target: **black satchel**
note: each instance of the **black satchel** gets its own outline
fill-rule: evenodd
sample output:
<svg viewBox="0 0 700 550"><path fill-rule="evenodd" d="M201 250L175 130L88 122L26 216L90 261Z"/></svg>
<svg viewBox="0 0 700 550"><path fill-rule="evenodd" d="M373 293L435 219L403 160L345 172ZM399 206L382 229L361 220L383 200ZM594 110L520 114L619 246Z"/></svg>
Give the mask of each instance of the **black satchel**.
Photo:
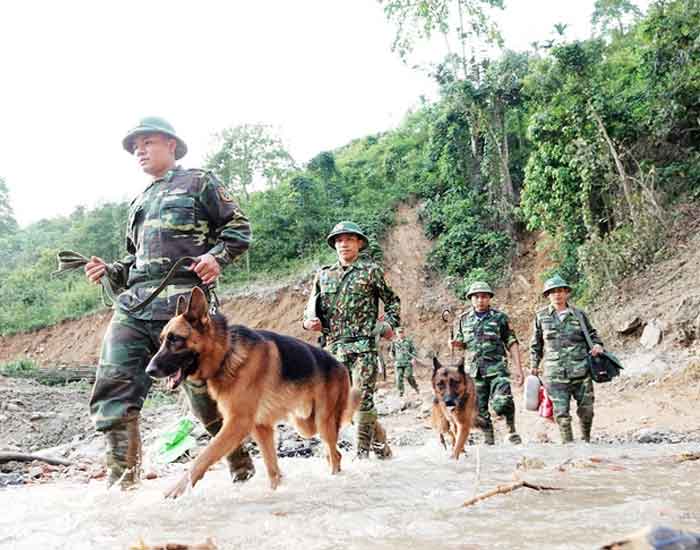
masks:
<svg viewBox="0 0 700 550"><path fill-rule="evenodd" d="M609 352L604 352L594 357L589 352L587 359L591 376L594 382L601 383L608 382L619 375L623 367L618 358ZM594 345L590 336L585 319L578 309L572 308L580 324L590 351Z"/></svg>

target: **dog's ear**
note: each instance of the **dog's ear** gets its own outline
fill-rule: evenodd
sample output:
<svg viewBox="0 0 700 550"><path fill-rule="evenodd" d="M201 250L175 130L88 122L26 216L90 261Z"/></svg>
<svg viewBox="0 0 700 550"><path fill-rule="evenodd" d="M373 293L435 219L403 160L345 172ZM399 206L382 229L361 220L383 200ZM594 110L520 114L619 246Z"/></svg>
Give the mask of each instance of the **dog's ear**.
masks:
<svg viewBox="0 0 700 550"><path fill-rule="evenodd" d="M179 295L177 301L175 315L178 316L182 314L186 311L187 307L187 300L183 295Z"/></svg>
<svg viewBox="0 0 700 550"><path fill-rule="evenodd" d="M199 287L194 287L191 292L185 314L188 321L193 322L197 321L206 324L208 317L208 311L209 307L208 302L204 293Z"/></svg>
<svg viewBox="0 0 700 550"><path fill-rule="evenodd" d="M433 356L433 377L435 374L442 366L437 357L438 356Z"/></svg>
<svg viewBox="0 0 700 550"><path fill-rule="evenodd" d="M459 373L464 375L465 374L465 367L464 358L462 357L456 366Z"/></svg>

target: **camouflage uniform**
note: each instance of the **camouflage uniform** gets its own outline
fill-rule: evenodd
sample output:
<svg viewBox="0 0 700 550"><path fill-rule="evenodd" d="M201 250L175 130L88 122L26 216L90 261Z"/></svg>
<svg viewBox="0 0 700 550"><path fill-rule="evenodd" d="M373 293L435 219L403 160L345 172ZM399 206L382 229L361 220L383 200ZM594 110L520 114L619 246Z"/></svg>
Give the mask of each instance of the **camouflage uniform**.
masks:
<svg viewBox="0 0 700 550"><path fill-rule="evenodd" d="M469 370L469 374L474 380L476 388L479 414L483 422L486 444L494 445L494 432L489 410L489 403L498 416L505 416L511 434L510 438L513 443L520 443L520 438L515 431L515 409L510 382L510 378L507 361L507 350L518 341L506 314L491 308L480 318L473 308L460 316L455 323L454 339L465 346L465 364Z"/></svg>
<svg viewBox="0 0 700 550"><path fill-rule="evenodd" d="M573 436L570 412L570 401L572 397L576 400L577 408L583 439L589 442L594 412L594 393L587 360L589 351L580 323L571 310L561 319L552 305L537 311L534 321L532 338L530 344L530 368L537 369L543 364L543 377L546 389L553 402L553 410L564 444L573 441ZM585 313L579 309L587 325L593 344L603 345Z"/></svg>
<svg viewBox="0 0 700 550"><path fill-rule="evenodd" d="M338 262L331 266L322 267L316 274L309 302L304 314L304 319L308 320L318 316L329 327L326 336L328 350L347 367L354 384L362 391L362 397L357 420L358 428L357 452L359 457L366 457L371 447L379 458L391 456L384 429L378 421L374 401L374 395L377 376L378 352L373 332L377 323L380 298L384 304L384 321L394 328L400 324L400 299L387 284L381 267L367 259L358 259L347 267Z"/></svg>
<svg viewBox="0 0 700 550"><path fill-rule="evenodd" d="M175 261L183 256L199 256L209 252L224 267L248 248L251 236L248 220L221 184L208 172L175 167L163 177L153 181L129 206L126 247L129 255L122 260L108 266L107 276L120 287L125 289L118 297L114 315L104 337L97 375L90 402L90 410L97 429L106 433L108 446L107 459L111 484L119 480L125 488L137 480L140 457L140 440L138 436L138 418L152 380L145 372L145 367L158 348L160 331L174 314L178 296L186 294L201 282L198 276L183 266L173 280L154 301L142 309L131 313L125 310L144 300L157 286ZM218 431L216 405L206 392L184 385L193 411L204 423L211 434ZM233 459L232 471L252 470L252 463L247 455L238 453Z"/></svg>
<svg viewBox="0 0 700 550"><path fill-rule="evenodd" d="M394 357L396 373L396 382L400 397L404 395L404 376L407 380L416 393L420 393L417 383L413 375L412 361L418 355L415 346L411 338L407 336L399 337L392 342L390 348L390 354Z"/></svg>

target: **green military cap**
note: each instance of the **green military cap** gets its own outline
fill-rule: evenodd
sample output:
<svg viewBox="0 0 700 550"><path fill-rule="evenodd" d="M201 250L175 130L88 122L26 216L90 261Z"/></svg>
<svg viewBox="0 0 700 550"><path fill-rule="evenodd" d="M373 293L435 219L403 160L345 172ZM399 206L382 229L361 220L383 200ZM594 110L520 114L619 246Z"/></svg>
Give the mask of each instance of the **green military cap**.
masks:
<svg viewBox="0 0 700 550"><path fill-rule="evenodd" d="M477 281L471 284L466 295L468 300L472 295L480 293L485 293L490 294L493 298L494 293L489 284L485 282L481 281Z"/></svg>
<svg viewBox="0 0 700 550"><path fill-rule="evenodd" d="M172 125L167 121L160 117L150 116L142 118L136 126L129 131L122 141L122 144L125 150L132 154L134 151L134 145L133 141L136 136L151 133L160 133L176 140L177 144L174 157L178 160L186 155L187 151L187 147L185 143L176 133Z"/></svg>
<svg viewBox="0 0 700 550"><path fill-rule="evenodd" d="M331 248L335 248L335 237L341 234L354 234L360 237L365 242L361 245L360 250L364 250L368 245L368 237L363 233L358 224L351 221L342 221L335 225L327 237L327 242Z"/></svg>
<svg viewBox="0 0 700 550"><path fill-rule="evenodd" d="M543 290L543 294L545 297L548 293L550 291L557 288L565 288L571 291L572 289L570 285L559 275L555 275L545 281Z"/></svg>

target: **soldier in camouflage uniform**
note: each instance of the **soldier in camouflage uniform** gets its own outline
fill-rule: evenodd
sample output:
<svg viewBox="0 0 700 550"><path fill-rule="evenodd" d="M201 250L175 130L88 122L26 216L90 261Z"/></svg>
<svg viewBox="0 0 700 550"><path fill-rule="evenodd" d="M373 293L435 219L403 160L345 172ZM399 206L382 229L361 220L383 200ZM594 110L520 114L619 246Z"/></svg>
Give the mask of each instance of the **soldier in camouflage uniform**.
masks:
<svg viewBox="0 0 700 550"><path fill-rule="evenodd" d="M367 458L371 449L378 458L389 458L391 454L384 429L378 421L374 401L374 395L377 376L378 359L375 335L378 319L380 298L384 305L384 329L381 335L389 340L393 335L392 329L400 325L400 300L386 282L382 268L371 260L359 257L359 252L367 247L368 239L356 223L342 222L335 226L327 238L328 244L337 251L338 263L320 268L315 277L309 301L304 313L304 329L324 332L327 349L348 368L352 381L362 391L362 398L357 417L357 458Z"/></svg>
<svg viewBox="0 0 700 550"><path fill-rule="evenodd" d="M391 355L394 357L397 389L401 398L404 394L404 376L415 392L420 395L419 388L413 374L413 365L418 352L411 338L404 335L402 327L397 327L395 339L391 342L390 351Z"/></svg>
<svg viewBox="0 0 700 550"><path fill-rule="evenodd" d="M521 439L516 430L515 423L515 409L510 382L507 357L509 355L515 371L515 385L522 385L523 374L520 362L518 341L506 314L489 306L494 293L486 282L474 282L467 291L467 298L472 302L472 308L463 314L455 321L454 338L450 343L454 349L465 349L465 364L469 369L469 374L474 380L476 388L479 414L482 422L486 444L493 445L495 441L493 425L489 411L489 403L498 416L505 416L509 431L509 442L516 444L521 443Z"/></svg>
<svg viewBox="0 0 700 550"><path fill-rule="evenodd" d="M174 314L178 296L189 294L194 285L206 289L215 282L221 270L249 247L251 236L249 222L230 195L211 173L200 170L184 170L175 162L186 154L187 148L168 122L158 117L143 118L123 139L123 147L135 156L144 172L152 176L152 183L130 204L126 239L127 257L110 265L93 256L85 267L86 277L95 284L105 275L123 291L117 298L114 315L104 337L96 379L90 401L90 410L97 429L105 434L109 486L117 483L125 490L139 481L141 456L139 421L140 412L152 382L144 369L158 348L161 329ZM215 403L208 395L206 386L186 382L183 386L193 411L213 436L218 430L222 422ZM196 262L179 270L166 288L150 304L134 312L126 311L149 296L174 263L183 256L195 256ZM234 480L247 480L255 471L246 449L241 448L227 457Z"/></svg>
<svg viewBox="0 0 700 550"><path fill-rule="evenodd" d="M573 433L570 412L570 403L572 396L576 401L579 420L583 440L589 443L594 412L594 391L587 360L588 348L582 328L574 312L574 306L567 303L572 289L561 276L554 276L545 282L543 293L550 301L550 305L536 312L530 346L530 365L532 374L539 375L542 369L545 387L553 403L553 413L560 430L562 443L573 443ZM578 310L586 323L594 346L590 353L595 356L604 351L602 342L583 310Z"/></svg>

